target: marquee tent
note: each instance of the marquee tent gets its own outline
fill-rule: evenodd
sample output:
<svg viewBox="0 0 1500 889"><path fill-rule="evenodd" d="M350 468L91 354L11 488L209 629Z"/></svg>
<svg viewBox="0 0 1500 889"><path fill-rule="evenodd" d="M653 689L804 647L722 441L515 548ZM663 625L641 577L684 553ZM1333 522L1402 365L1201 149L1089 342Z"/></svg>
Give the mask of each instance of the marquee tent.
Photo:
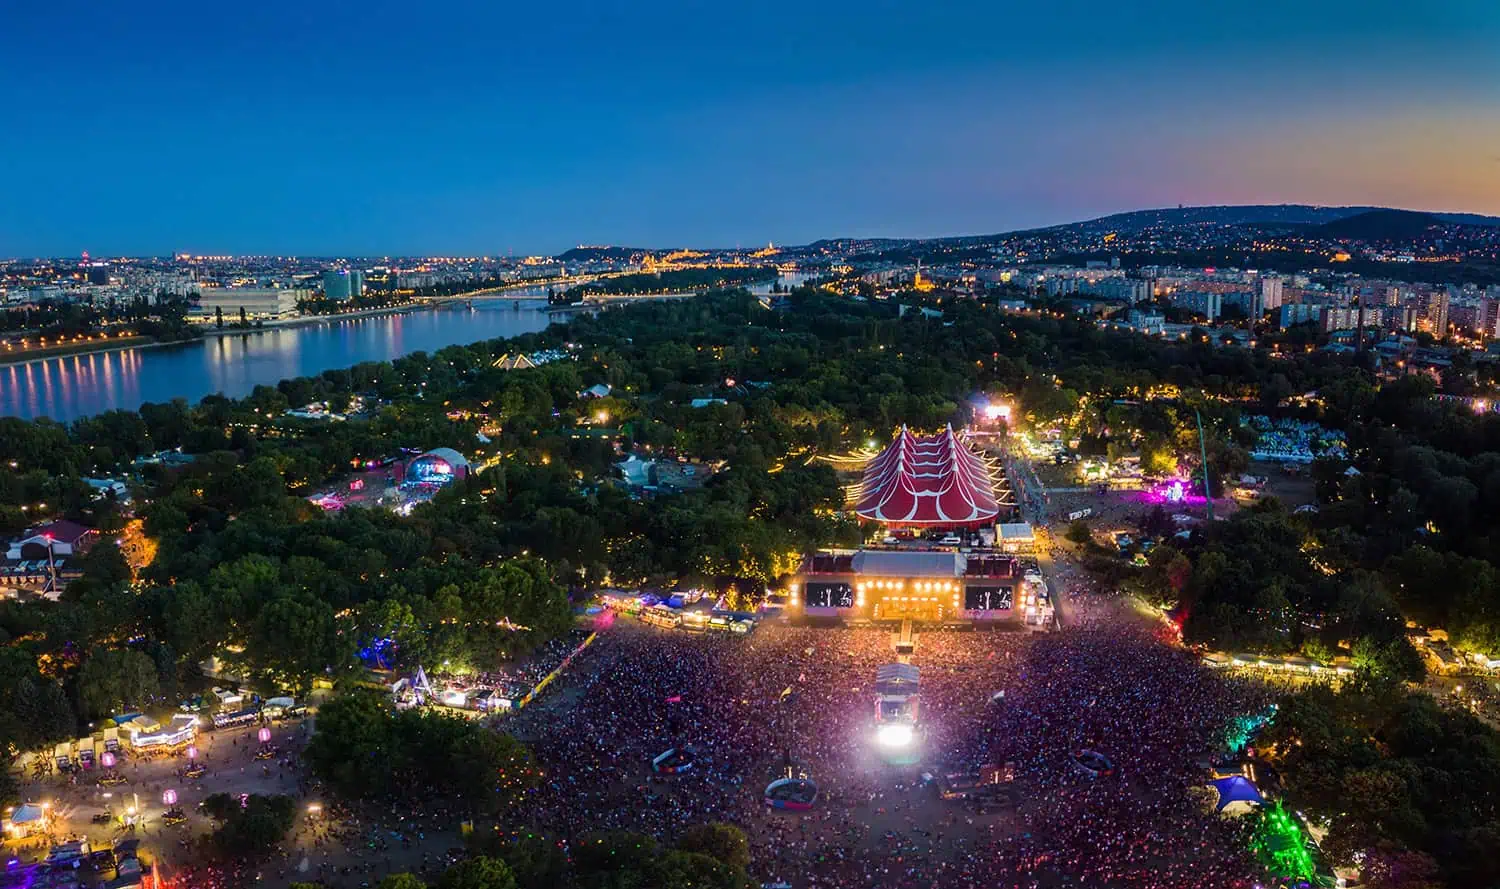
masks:
<svg viewBox="0 0 1500 889"><path fill-rule="evenodd" d="M919 436L903 426L890 444L866 466L855 510L860 517L888 525L904 527L975 527L992 523L1000 512L991 470L950 427L935 435Z"/></svg>

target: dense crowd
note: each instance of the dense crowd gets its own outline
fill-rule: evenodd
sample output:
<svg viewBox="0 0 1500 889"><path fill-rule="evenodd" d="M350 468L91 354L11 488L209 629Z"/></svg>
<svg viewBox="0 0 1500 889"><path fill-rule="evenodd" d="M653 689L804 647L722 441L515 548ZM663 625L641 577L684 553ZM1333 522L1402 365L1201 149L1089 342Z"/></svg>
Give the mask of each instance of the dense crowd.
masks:
<svg viewBox="0 0 1500 889"><path fill-rule="evenodd" d="M1060 633L920 630L913 662L921 668L920 766L892 766L873 741L875 668L894 659L893 634L887 630L766 625L744 638L661 631L630 621L617 621L572 669L562 689L502 723L534 747L546 778L524 801L515 823L574 841L590 832L612 829L644 831L669 841L693 825L722 820L742 826L751 840L752 872L761 881L801 887L1161 887L1165 889L1249 887L1256 869L1234 825L1207 812L1191 791L1205 783L1201 762L1223 748L1231 720L1266 706L1265 687L1205 671L1188 653L1154 638L1153 629L1063 570L1071 626ZM448 865L458 816L437 799L345 808L325 798L322 814L304 819L274 853L259 862L173 870L196 886L310 880L348 888L400 869L433 877ZM1014 767L1011 801L943 801L928 779L946 772L972 772L984 763ZM299 731L270 763L254 759L248 738L215 752L213 770L263 771L273 776L290 769L303 804L319 798L298 773ZM810 813L773 812L762 803L762 790L791 763L818 783L821 797ZM693 749L693 767L683 775L656 774L650 760L672 747ZM1073 760L1085 748L1109 757L1115 773L1093 777ZM186 835L175 861L210 861Z"/></svg>
<svg viewBox="0 0 1500 889"><path fill-rule="evenodd" d="M548 781L528 802L531 825L571 838L600 829L643 830L668 839L692 824L724 819L747 829L757 877L800 886L1096 886L1247 887L1254 869L1234 828L1204 811L1188 792L1205 781L1199 762L1221 748L1229 720L1265 706L1265 692L1206 673L1186 652L1159 643L1147 629L1118 618L1110 604L1079 588L1072 599L1077 627L1058 634L921 631L914 661L921 669L922 767L902 770L884 764L872 740L874 669L894 657L888 631L767 626L746 639L714 638L623 625L610 632L572 680L579 698L569 706L520 714L518 729L530 718ZM984 763L1014 763L1019 802L1015 809L941 801L920 774L973 769ZM791 759L821 785L822 799L810 815L770 812L760 793ZM650 759L673 746L694 748L695 767L684 776L653 775ZM1102 752L1114 762L1116 774L1094 779L1075 766L1072 756L1085 747Z"/></svg>

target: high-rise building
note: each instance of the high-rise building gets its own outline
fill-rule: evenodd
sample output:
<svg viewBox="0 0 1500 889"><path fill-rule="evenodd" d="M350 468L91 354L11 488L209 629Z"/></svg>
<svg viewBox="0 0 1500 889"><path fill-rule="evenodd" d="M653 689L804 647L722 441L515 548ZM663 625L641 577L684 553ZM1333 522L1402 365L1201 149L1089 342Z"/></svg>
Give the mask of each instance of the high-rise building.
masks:
<svg viewBox="0 0 1500 889"><path fill-rule="evenodd" d="M363 295L364 291L364 271L352 269L348 271L349 298L355 298Z"/></svg>
<svg viewBox="0 0 1500 889"><path fill-rule="evenodd" d="M1260 278L1258 284L1259 304L1259 310L1253 317L1258 317L1266 311L1273 311L1280 308L1284 301L1284 279L1276 275L1267 275Z"/></svg>
<svg viewBox="0 0 1500 889"><path fill-rule="evenodd" d="M351 295L350 284L350 273L343 269L331 269L323 272L322 279L324 294L328 299L341 301L349 299Z"/></svg>
<svg viewBox="0 0 1500 889"><path fill-rule="evenodd" d="M1493 338L1500 335L1500 311L1500 298L1494 298L1487 296L1479 301L1477 326L1480 334L1486 338Z"/></svg>
<svg viewBox="0 0 1500 889"><path fill-rule="evenodd" d="M1427 293L1425 307L1427 320L1433 335L1439 338L1445 337L1448 332L1450 299L1446 291L1435 290Z"/></svg>

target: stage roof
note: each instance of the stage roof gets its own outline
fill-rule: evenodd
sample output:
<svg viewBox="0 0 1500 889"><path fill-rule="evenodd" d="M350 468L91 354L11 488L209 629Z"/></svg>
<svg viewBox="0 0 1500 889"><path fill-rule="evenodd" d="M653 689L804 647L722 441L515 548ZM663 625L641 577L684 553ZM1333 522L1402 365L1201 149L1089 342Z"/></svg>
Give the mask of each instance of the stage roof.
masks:
<svg viewBox="0 0 1500 889"><path fill-rule="evenodd" d="M932 436L917 436L903 425L890 445L866 465L856 510L860 517L893 526L938 527L976 526L991 523L999 513L994 480L986 463L949 427Z"/></svg>
<svg viewBox="0 0 1500 889"><path fill-rule="evenodd" d="M962 574L963 564L961 554L954 552L894 551L862 550L853 557L852 564L853 572L864 576L933 577L953 578Z"/></svg>
<svg viewBox="0 0 1500 889"><path fill-rule="evenodd" d="M1005 523L997 526L1000 538L1006 541L1030 541L1034 539L1034 532L1030 523L1020 522L1018 523Z"/></svg>
<svg viewBox="0 0 1500 889"><path fill-rule="evenodd" d="M911 664L894 663L882 665L877 668L876 681L877 691L882 694L913 694L919 690L919 668Z"/></svg>

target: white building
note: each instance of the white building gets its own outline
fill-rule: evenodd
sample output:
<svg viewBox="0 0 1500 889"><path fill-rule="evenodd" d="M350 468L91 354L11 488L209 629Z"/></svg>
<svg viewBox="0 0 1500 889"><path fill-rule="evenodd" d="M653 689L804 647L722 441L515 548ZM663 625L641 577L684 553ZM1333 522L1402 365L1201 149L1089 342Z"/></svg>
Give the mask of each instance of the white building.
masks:
<svg viewBox="0 0 1500 889"><path fill-rule="evenodd" d="M1260 278L1257 288L1260 300L1260 308L1261 312L1278 310L1283 304L1285 282L1282 277L1275 275L1268 275Z"/></svg>
<svg viewBox="0 0 1500 889"><path fill-rule="evenodd" d="M192 314L200 320L213 319L220 310L224 317L232 321L238 319L242 310L247 320L260 320L292 317L297 314L297 302L312 297L312 290L300 288L236 287L232 288L207 288L202 290Z"/></svg>

